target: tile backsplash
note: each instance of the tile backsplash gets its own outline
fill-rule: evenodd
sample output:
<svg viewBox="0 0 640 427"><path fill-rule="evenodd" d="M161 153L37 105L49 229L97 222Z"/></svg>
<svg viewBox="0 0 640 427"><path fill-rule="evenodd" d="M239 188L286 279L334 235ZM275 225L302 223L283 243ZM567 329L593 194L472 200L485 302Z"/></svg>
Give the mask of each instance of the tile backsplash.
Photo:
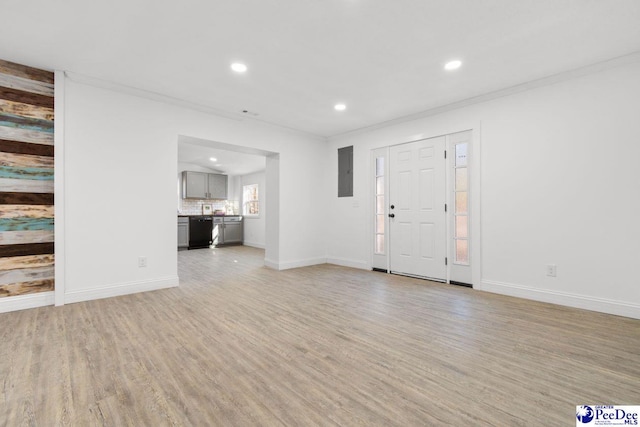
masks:
<svg viewBox="0 0 640 427"><path fill-rule="evenodd" d="M209 200L187 199L180 199L178 210L178 214L189 215L198 215L203 213L202 205L207 204L212 205L212 210L222 210L229 214L237 214L239 204L237 201L225 200Z"/></svg>

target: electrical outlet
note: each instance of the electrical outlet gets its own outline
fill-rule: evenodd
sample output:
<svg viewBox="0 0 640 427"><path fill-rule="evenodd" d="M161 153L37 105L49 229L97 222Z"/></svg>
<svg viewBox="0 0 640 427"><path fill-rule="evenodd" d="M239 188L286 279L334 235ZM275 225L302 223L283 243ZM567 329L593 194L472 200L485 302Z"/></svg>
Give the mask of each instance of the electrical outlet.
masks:
<svg viewBox="0 0 640 427"><path fill-rule="evenodd" d="M145 256L142 256L138 257L138 267L142 268L143 267L147 267L147 259Z"/></svg>
<svg viewBox="0 0 640 427"><path fill-rule="evenodd" d="M547 276L552 277L556 277L557 273L557 266L554 264L548 264L546 268Z"/></svg>

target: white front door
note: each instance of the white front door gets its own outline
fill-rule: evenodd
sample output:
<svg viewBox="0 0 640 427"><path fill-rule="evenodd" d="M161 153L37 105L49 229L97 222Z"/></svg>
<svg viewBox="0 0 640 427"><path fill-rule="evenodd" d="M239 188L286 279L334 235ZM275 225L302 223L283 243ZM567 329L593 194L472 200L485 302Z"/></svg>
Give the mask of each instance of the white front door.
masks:
<svg viewBox="0 0 640 427"><path fill-rule="evenodd" d="M389 242L390 268L391 272L446 281L446 216L445 212L446 194L446 181L445 136L439 137L390 147L390 174L389 209L390 225Z"/></svg>

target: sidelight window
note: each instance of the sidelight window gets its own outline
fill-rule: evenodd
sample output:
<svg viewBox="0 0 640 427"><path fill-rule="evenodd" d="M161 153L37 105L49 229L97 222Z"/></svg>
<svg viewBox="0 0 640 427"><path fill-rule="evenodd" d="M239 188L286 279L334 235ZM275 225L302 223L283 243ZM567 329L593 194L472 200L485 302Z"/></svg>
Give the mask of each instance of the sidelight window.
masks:
<svg viewBox="0 0 640 427"><path fill-rule="evenodd" d="M468 173L468 143L459 143L455 145L454 184L455 199L454 206L454 263L465 265L469 265L469 193L468 188L469 184Z"/></svg>
<svg viewBox="0 0 640 427"><path fill-rule="evenodd" d="M375 179L376 183L375 188L375 225L374 254L385 254L385 209L384 178L385 180L384 171L384 157L376 157L375 174Z"/></svg>

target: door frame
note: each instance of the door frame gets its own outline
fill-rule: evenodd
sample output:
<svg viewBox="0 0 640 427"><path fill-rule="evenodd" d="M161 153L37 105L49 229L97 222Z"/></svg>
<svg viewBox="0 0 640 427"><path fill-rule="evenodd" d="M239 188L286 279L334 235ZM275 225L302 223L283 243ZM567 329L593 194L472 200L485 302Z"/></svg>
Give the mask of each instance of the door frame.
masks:
<svg viewBox="0 0 640 427"><path fill-rule="evenodd" d="M471 131L471 138L469 148L470 155L469 170L469 193L470 237L469 241L470 249L469 253L472 282L473 287L479 289L482 285L482 234L481 219L482 215L481 206L481 137L482 133L481 122L474 122L465 124L451 125L445 124L420 134L413 134L405 139L401 138L387 145L380 144L371 149L369 159L368 185L367 222L369 252L369 269L373 269L377 265L374 261L375 201L375 190L372 178L375 174L375 161L376 153L386 149L385 160L385 177L388 177L389 147L393 146L467 131ZM385 237L386 269L389 273L388 229L389 231L388 206L385 206ZM452 238L449 215L446 216L447 252L449 255ZM451 267L452 262L449 262L446 271L446 283L450 283ZM447 187L447 206L452 207L452 194ZM453 156L448 152L447 157L447 169ZM388 195L388 179L385 179L385 195ZM449 143L445 144L449 152Z"/></svg>

